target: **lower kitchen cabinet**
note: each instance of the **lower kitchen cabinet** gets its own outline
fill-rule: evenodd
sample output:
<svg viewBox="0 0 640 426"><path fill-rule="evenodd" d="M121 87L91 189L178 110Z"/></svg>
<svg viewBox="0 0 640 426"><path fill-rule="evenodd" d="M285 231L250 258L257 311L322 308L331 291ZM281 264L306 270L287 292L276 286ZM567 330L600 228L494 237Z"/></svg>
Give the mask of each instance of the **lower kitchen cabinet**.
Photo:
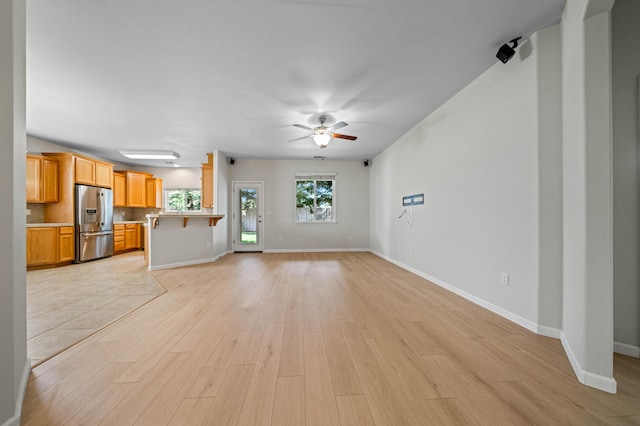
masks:
<svg viewBox="0 0 640 426"><path fill-rule="evenodd" d="M74 227L70 226L52 226L50 227L30 227L26 229L26 261L27 267L53 265L70 262L75 259L75 250Z"/></svg>
<svg viewBox="0 0 640 426"><path fill-rule="evenodd" d="M118 254L118 253L142 248L141 235L142 235L141 224L135 223L129 223L125 224L114 224L114 253Z"/></svg>
<svg viewBox="0 0 640 426"><path fill-rule="evenodd" d="M75 259L75 246L74 231L74 227L59 227L59 262L63 262L72 261Z"/></svg>

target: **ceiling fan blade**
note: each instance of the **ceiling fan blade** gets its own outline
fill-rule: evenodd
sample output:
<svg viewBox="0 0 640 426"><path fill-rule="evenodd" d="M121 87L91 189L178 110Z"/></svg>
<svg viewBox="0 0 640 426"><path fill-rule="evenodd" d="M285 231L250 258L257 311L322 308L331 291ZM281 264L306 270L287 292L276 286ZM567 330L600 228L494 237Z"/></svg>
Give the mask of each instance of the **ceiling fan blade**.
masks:
<svg viewBox="0 0 640 426"><path fill-rule="evenodd" d="M344 127L348 125L347 123L343 122L338 122L327 128L329 129L327 130L334 131Z"/></svg>
<svg viewBox="0 0 640 426"><path fill-rule="evenodd" d="M309 127L302 125L298 124L294 124L294 126L300 128L310 131L314 130L313 129Z"/></svg>
<svg viewBox="0 0 640 426"><path fill-rule="evenodd" d="M310 135L306 135L308 136L305 136L289 140L288 142L293 142L306 139L310 138Z"/></svg>
<svg viewBox="0 0 640 426"><path fill-rule="evenodd" d="M332 136L334 138L338 138L342 139L351 140L353 141L357 139L357 137L355 136L346 135L334 133Z"/></svg>

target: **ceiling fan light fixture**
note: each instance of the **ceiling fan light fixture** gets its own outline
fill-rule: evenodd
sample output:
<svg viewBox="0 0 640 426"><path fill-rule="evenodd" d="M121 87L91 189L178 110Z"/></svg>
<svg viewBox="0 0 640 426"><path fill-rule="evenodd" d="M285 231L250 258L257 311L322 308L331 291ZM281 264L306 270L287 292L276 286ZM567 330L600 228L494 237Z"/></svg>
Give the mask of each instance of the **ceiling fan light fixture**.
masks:
<svg viewBox="0 0 640 426"><path fill-rule="evenodd" d="M119 151L123 156L132 159L140 159L163 160L174 160L180 158L180 154L173 151L165 150L125 150L123 151Z"/></svg>
<svg viewBox="0 0 640 426"><path fill-rule="evenodd" d="M314 134L312 137L314 141L319 147L324 148L327 146L331 138L331 135L327 133L317 133L319 134Z"/></svg>

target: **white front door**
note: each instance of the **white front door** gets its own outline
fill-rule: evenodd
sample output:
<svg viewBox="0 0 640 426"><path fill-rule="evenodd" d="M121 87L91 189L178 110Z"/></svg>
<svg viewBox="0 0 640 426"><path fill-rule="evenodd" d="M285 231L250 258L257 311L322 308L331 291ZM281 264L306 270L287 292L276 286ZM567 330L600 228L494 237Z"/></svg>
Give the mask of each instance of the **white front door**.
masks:
<svg viewBox="0 0 640 426"><path fill-rule="evenodd" d="M261 252L263 249L263 182L239 182L232 182L233 199L232 218L233 224L232 228L233 234L233 248L234 252Z"/></svg>

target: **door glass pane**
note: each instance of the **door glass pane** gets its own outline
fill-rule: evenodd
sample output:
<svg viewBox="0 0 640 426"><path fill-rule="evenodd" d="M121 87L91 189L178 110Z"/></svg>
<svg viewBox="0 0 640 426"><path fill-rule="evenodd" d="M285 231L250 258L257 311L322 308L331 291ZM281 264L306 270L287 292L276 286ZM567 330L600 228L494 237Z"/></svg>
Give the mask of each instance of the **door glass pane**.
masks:
<svg viewBox="0 0 640 426"><path fill-rule="evenodd" d="M243 188L239 190L239 196L241 217L240 236L240 242L246 244L257 244L257 193L256 189Z"/></svg>

